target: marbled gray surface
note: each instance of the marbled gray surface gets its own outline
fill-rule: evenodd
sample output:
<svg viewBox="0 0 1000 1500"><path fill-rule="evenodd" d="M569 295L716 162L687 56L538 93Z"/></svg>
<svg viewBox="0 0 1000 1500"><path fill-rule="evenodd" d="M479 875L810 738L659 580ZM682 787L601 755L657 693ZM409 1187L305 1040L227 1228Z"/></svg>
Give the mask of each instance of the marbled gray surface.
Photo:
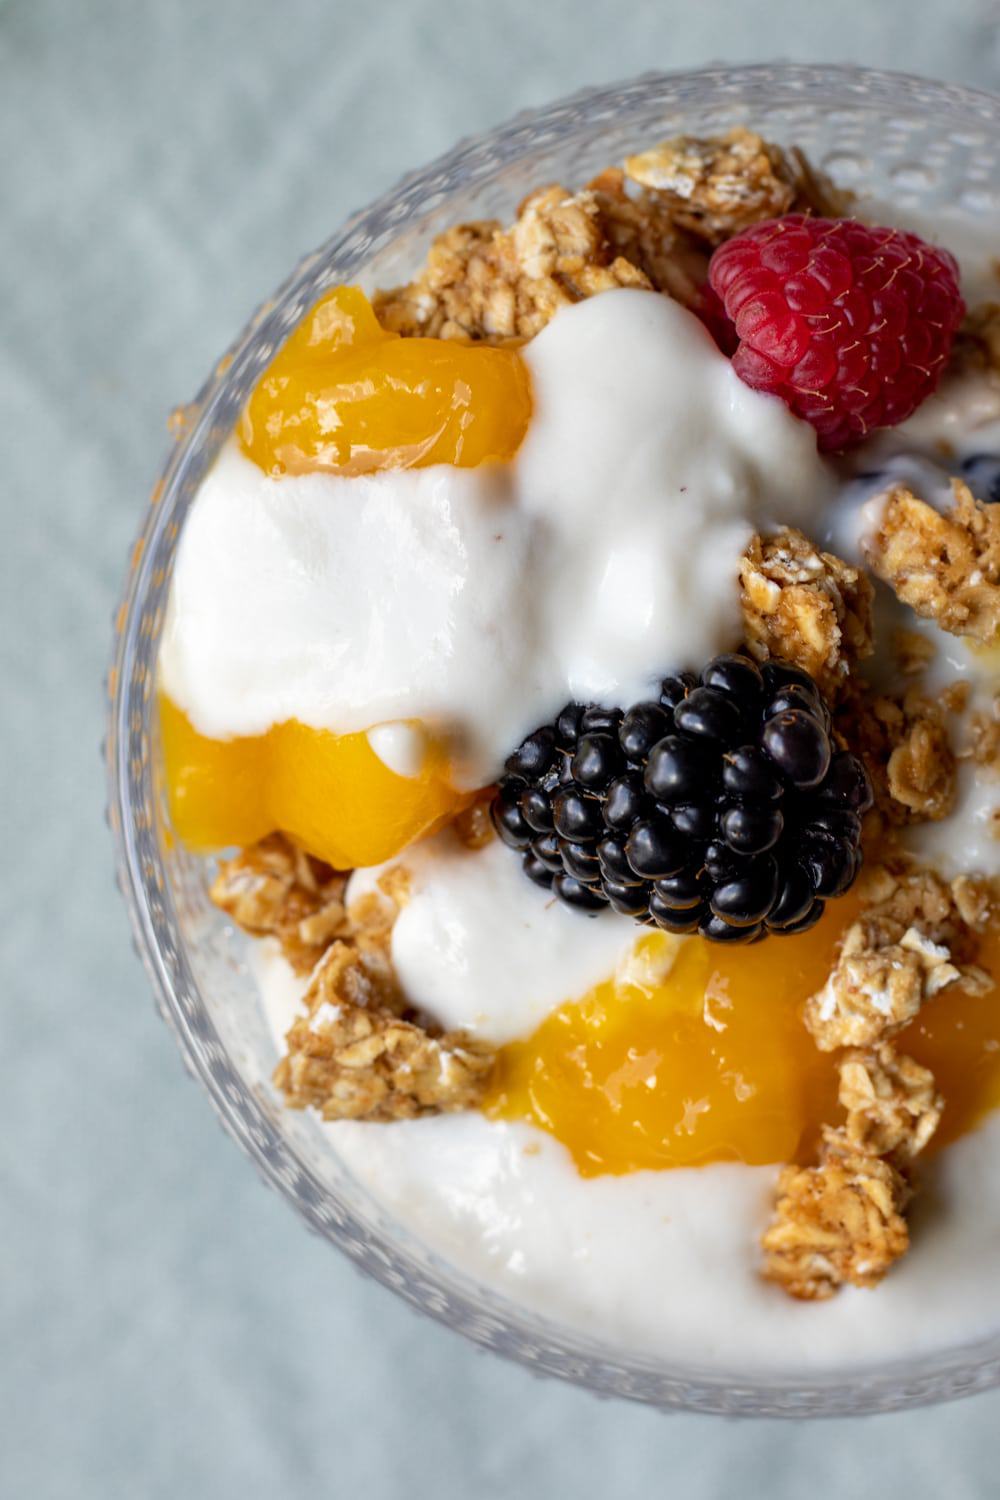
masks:
<svg viewBox="0 0 1000 1500"><path fill-rule="evenodd" d="M854 1423L733 1425L603 1403L486 1358L363 1281L299 1225L222 1136L155 1016L111 878L100 766L101 676L128 545L165 444L165 412L192 391L254 305L346 212L461 135L585 83L718 59L863 61L998 87L997 6L961 0L934 9L897 0L828 3L643 0L617 7L580 0L212 0L8 0L0 5L0 444L3 466L0 637L4 689L0 1067L0 1494L26 1500L344 1496L539 1497L798 1495L979 1498L994 1493L999 1394L928 1412Z"/></svg>

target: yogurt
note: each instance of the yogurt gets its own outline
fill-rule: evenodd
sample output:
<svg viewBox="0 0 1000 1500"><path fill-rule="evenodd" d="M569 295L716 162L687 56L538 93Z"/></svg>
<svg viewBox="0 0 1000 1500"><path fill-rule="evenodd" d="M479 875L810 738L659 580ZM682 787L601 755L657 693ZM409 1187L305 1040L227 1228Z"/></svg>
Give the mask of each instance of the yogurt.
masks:
<svg viewBox="0 0 1000 1500"><path fill-rule="evenodd" d="M180 542L160 662L162 685L200 731L215 738L257 734L288 718L344 734L402 720L418 720L448 736L458 777L469 786L490 782L513 746L572 698L622 704L648 696L659 674L699 665L740 638L737 562L753 530L779 523L807 525L833 493L834 472L818 457L813 433L777 400L745 387L693 314L657 293L619 289L563 310L524 350L536 404L527 436L513 463L468 469L438 466L347 478L319 473L270 479L231 441L201 486Z"/></svg>
<svg viewBox="0 0 1000 1500"><path fill-rule="evenodd" d="M923 1168L923 1188L913 1219L913 1248L875 1292L846 1287L831 1302L797 1303L757 1275L756 1246L772 1208L777 1169L725 1164L582 1179L564 1146L533 1126L492 1122L475 1112L381 1125L347 1122L315 1126L328 1146L369 1193L430 1249L479 1281L549 1319L582 1330L609 1346L663 1355L707 1369L822 1369L909 1356L981 1337L1000 1322L995 1260L1000 1234L1000 1113ZM277 1047L294 1014L303 986L270 944L258 944L253 963Z"/></svg>

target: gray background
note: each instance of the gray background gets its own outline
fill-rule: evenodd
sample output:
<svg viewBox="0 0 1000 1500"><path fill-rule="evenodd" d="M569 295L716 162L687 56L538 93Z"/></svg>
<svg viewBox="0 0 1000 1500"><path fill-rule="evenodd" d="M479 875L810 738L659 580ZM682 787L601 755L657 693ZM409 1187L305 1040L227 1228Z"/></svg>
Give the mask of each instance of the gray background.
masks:
<svg viewBox="0 0 1000 1500"><path fill-rule="evenodd" d="M993 1494L1000 1393L929 1412L852 1423L736 1425L603 1403L484 1357L364 1281L301 1227L221 1134L155 1017L112 882L102 810L100 681L126 552L164 448L166 411L191 393L253 307L350 210L462 135L585 83L716 60L854 60L1000 87L997 6L969 0L839 0L725 4L723 0L493 0L361 0L119 0L0 0L0 458L3 472L0 611L4 722L0 881L0 1494L26 1500L262 1496L629 1497L682 1493L691 1500L739 1494L980 1497Z"/></svg>

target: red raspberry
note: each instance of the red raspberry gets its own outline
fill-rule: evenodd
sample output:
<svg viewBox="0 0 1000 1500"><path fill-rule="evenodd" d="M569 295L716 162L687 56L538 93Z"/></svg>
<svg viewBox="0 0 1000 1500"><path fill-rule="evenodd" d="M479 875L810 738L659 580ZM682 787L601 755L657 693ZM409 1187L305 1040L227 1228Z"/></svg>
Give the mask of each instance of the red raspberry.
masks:
<svg viewBox="0 0 1000 1500"><path fill-rule="evenodd" d="M937 386L965 311L954 256L908 232L844 219L834 220L795 214L758 223L716 249L708 269L711 288L719 295L739 341L731 363L747 385L781 396L791 410L815 426L821 450L843 450L861 441L872 429L896 425L908 417Z"/></svg>

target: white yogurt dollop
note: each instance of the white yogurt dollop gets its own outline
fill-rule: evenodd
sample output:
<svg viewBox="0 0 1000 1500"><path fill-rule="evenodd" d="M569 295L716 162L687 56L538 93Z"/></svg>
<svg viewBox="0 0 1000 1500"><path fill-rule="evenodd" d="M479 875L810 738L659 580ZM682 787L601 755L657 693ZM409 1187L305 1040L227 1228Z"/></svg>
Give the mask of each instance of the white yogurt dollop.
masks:
<svg viewBox="0 0 1000 1500"><path fill-rule="evenodd" d="M569 909L524 877L519 860L497 840L476 853L466 849L449 829L406 852L401 861L411 876L410 897L393 926L392 945L393 964L409 1002L433 1015L445 1028L461 1028L498 1044L529 1035L554 1007L583 995L614 972L619 961L634 945L639 930L632 920L609 909L589 919ZM380 870L356 870L348 889L348 903L375 887Z"/></svg>
<svg viewBox="0 0 1000 1500"><path fill-rule="evenodd" d="M565 309L525 349L536 404L527 436L513 463L466 470L443 466L347 478L323 474L269 478L232 443L223 451L194 502L179 549L161 658L162 685L202 732L217 738L258 733L287 718L343 733L413 718L451 737L459 775L469 785L492 780L510 749L570 698L623 703L643 697L664 671L698 666L740 638L737 561L753 529L779 523L807 525L831 494L832 480L809 427L792 417L781 402L745 387L694 316L661 294L621 289Z"/></svg>

